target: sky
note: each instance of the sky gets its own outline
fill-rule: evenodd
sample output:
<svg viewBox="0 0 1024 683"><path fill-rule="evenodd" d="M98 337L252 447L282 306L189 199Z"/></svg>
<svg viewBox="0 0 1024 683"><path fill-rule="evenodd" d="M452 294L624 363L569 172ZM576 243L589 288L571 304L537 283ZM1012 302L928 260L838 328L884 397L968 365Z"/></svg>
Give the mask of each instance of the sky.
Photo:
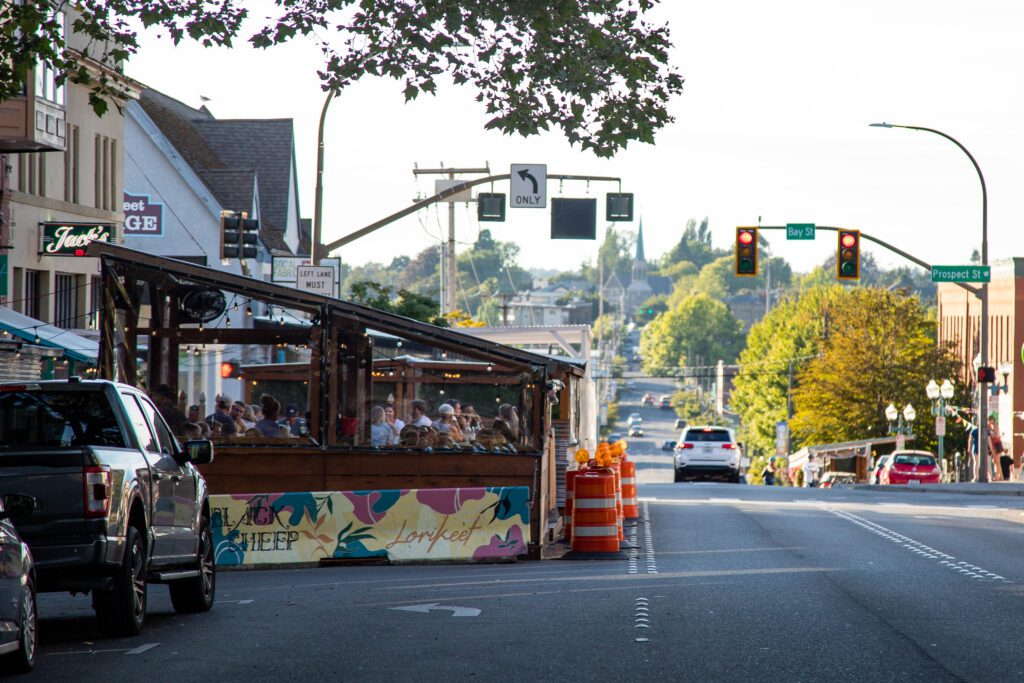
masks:
<svg viewBox="0 0 1024 683"><path fill-rule="evenodd" d="M400 82L371 77L347 89L329 106L325 131L324 242L329 242L391 214L434 192L433 176L414 177L413 168L489 167L491 174L509 173L510 163L546 163L548 173L621 177L623 191L635 193L636 220L615 227L634 232L642 218L647 258L657 257L677 243L688 218L708 218L715 247L731 247L736 226L804 223L860 229L933 264L964 265L982 242L982 196L979 178L968 158L952 143L932 133L867 126L880 121L939 129L960 141L976 159L987 181L989 260L1024 255L1024 4L1016 0L865 0L855 3L832 0L719 0L712 2L664 0L654 15L669 24L674 45L671 61L686 80L684 91L669 104L676 121L659 132L653 145L634 144L608 161L572 147L556 132L526 139L483 130L487 117L468 86L447 86L437 96L404 103ZM203 95L216 118L293 118L302 216L313 216L317 126L324 98L316 72L322 59L316 46L300 42L262 52L248 48L206 49L147 34L125 72L141 82L197 108ZM460 251L468 248L482 227L520 246L520 266L568 270L597 255L596 241L550 241L548 210L509 208L507 222L478 224L475 205L456 204L456 235ZM438 244L447 230L447 206L434 205L333 252L351 265L409 255ZM836 251L835 233L820 232L813 242L786 241L782 233L767 233L774 254L785 257L798 272L807 272ZM548 197L596 197L602 217L605 192L618 190L617 184L549 181ZM900 257L873 245L865 245L883 267L909 265ZM507 192L507 183L497 183L492 191Z"/></svg>

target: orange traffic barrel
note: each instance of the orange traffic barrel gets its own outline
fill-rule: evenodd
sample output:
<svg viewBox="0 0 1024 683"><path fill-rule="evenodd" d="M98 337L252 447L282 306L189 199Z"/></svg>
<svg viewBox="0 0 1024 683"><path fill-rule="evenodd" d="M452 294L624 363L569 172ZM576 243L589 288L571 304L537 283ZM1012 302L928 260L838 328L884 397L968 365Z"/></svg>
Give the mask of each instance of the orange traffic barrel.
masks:
<svg viewBox="0 0 1024 683"><path fill-rule="evenodd" d="M622 473L622 500L624 517L628 519L634 519L640 517L637 499L636 466L634 462L628 460L621 463Z"/></svg>
<svg viewBox="0 0 1024 683"><path fill-rule="evenodd" d="M571 543L572 537L572 531L575 483L575 478L584 472L580 470L567 470L566 475L565 517L564 532L564 540Z"/></svg>
<svg viewBox="0 0 1024 683"><path fill-rule="evenodd" d="M618 528L618 537L620 542L625 540L624 529L623 530L624 521L623 500L622 491L621 462L614 461L611 468L615 476L615 487L616 509L617 518L616 521Z"/></svg>
<svg viewBox="0 0 1024 683"><path fill-rule="evenodd" d="M614 473L608 468L580 472L574 479L573 514L573 524L571 542L571 549L578 552L615 553L619 551L619 528L617 523Z"/></svg>

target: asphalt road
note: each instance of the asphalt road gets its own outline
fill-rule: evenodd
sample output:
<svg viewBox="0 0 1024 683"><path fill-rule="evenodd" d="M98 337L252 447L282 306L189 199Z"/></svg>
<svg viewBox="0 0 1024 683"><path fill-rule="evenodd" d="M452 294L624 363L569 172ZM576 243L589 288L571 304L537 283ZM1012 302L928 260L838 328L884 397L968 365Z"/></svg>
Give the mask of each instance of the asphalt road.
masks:
<svg viewBox="0 0 1024 683"><path fill-rule="evenodd" d="M1024 676L1019 624L1024 622L1024 498L839 488L826 490L720 484L647 483L640 486L642 516L633 530L642 549L627 559L591 562L551 560L536 563L466 566L372 566L219 573L217 605L208 615L175 615L164 587L151 587L147 630L133 639L104 639L97 634L87 596L41 595L41 656L34 678L41 681L117 680L178 681L347 680L475 680L894 681L1020 681ZM650 454L650 475L666 472L668 455Z"/></svg>
<svg viewBox="0 0 1024 683"><path fill-rule="evenodd" d="M625 422L631 413L639 413L643 419L644 437L627 437L629 458L636 463L638 483L669 483L673 482L672 463L672 451L661 451L661 445L668 440L676 441L681 431L674 428L676 416L673 410L659 408L657 401L661 395L672 395L675 390L675 379L627 377L623 381L635 384L635 389L621 391L619 399L619 418L615 428L625 435L628 429ZM655 406L642 406L643 395L649 392L655 396Z"/></svg>

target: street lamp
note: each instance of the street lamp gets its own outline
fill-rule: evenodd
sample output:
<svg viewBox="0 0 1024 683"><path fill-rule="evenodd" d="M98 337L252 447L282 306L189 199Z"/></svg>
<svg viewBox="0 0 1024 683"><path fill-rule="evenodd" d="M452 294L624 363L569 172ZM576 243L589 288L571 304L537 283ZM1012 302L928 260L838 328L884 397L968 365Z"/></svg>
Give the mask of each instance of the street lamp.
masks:
<svg viewBox="0 0 1024 683"><path fill-rule="evenodd" d="M945 428L944 419L946 412L945 402L951 399L954 394L954 385L946 378L940 387L934 379L929 381L925 393L932 402L932 415L936 417L936 433L938 441L938 458L941 463L944 456L944 440ZM955 461L954 466L956 481L960 479L960 463ZM940 416L943 420L940 424Z"/></svg>
<svg viewBox="0 0 1024 683"><path fill-rule="evenodd" d="M330 103L338 94L338 89L332 88L328 91L324 102L319 120L317 144L317 161L314 206L314 218L311 237L311 265L319 265L321 259L328 254L323 253L322 238L323 169L324 165L324 132L326 116Z"/></svg>
<svg viewBox="0 0 1024 683"><path fill-rule="evenodd" d="M901 413L894 404L890 403L885 410L885 415L889 423L889 434L895 433L898 436L906 435L908 436L912 435L912 424L916 417L916 411L911 404L907 404ZM898 422L894 433L892 423ZM906 426L904 424L905 420Z"/></svg>
<svg viewBox="0 0 1024 683"><path fill-rule="evenodd" d="M949 135L937 130L924 127L883 123L868 124L873 127L910 129L936 134L952 142L969 158L977 173L981 184L982 196L982 225L981 266L986 267L988 262L987 217L987 190L983 174L977 162L967 149L958 141ZM978 435L979 481L989 482L987 443L986 433L987 426L984 418L987 412L985 391L979 391L978 402ZM988 366L988 282L981 282L979 296L981 306L979 331L980 353L980 366Z"/></svg>

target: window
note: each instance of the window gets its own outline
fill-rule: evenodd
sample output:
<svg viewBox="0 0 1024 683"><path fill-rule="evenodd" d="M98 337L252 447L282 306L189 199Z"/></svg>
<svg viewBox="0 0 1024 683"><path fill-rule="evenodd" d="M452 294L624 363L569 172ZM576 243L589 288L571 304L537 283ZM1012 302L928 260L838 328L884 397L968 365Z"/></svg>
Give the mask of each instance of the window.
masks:
<svg viewBox="0 0 1024 683"><path fill-rule="evenodd" d="M134 427L134 431L143 442L139 444L141 448L151 453L159 453L160 449L158 443L149 426L143 412L134 396L122 394L122 399L128 416Z"/></svg>
<svg viewBox="0 0 1024 683"><path fill-rule="evenodd" d="M160 445L160 452L166 455L173 455L174 451L173 443L174 439L169 429L154 405L147 400L139 398L143 410L156 432L157 439Z"/></svg>
<svg viewBox="0 0 1024 683"><path fill-rule="evenodd" d="M687 431L684 441L689 442L731 442L728 431L717 429L692 429Z"/></svg>
<svg viewBox="0 0 1024 683"><path fill-rule="evenodd" d="M64 201L79 204L79 127L74 125L67 125L66 147L64 155L65 180L64 187Z"/></svg>
<svg viewBox="0 0 1024 683"><path fill-rule="evenodd" d="M48 63L39 63L35 69L35 96L59 105L65 105L65 85L57 83L57 71ZM57 20L60 25L60 33L64 34L64 16L62 12L57 15Z"/></svg>
<svg viewBox="0 0 1024 683"><path fill-rule="evenodd" d="M40 319L42 307L41 302L41 272L34 270L26 270L25 275L22 306L24 314L33 318Z"/></svg>
<svg viewBox="0 0 1024 683"><path fill-rule="evenodd" d="M92 276L90 281L89 308L89 315L90 327L93 329L99 329L99 322L100 312L104 306L103 301L102 278L98 276Z"/></svg>
<svg viewBox="0 0 1024 683"><path fill-rule="evenodd" d="M93 446L124 447L124 438L110 405L103 395L95 391L26 389L22 391L11 391L0 394L0 449L51 448Z"/></svg>
<svg viewBox="0 0 1024 683"><path fill-rule="evenodd" d="M116 141L98 133L95 137L94 182L94 199L95 207L104 210L113 210L119 206L115 184L116 161L115 159L117 147Z"/></svg>
<svg viewBox="0 0 1024 683"><path fill-rule="evenodd" d="M78 302L76 276L72 274L56 273L55 280L54 305L55 304L54 321L57 326L65 328L74 328L78 326Z"/></svg>

